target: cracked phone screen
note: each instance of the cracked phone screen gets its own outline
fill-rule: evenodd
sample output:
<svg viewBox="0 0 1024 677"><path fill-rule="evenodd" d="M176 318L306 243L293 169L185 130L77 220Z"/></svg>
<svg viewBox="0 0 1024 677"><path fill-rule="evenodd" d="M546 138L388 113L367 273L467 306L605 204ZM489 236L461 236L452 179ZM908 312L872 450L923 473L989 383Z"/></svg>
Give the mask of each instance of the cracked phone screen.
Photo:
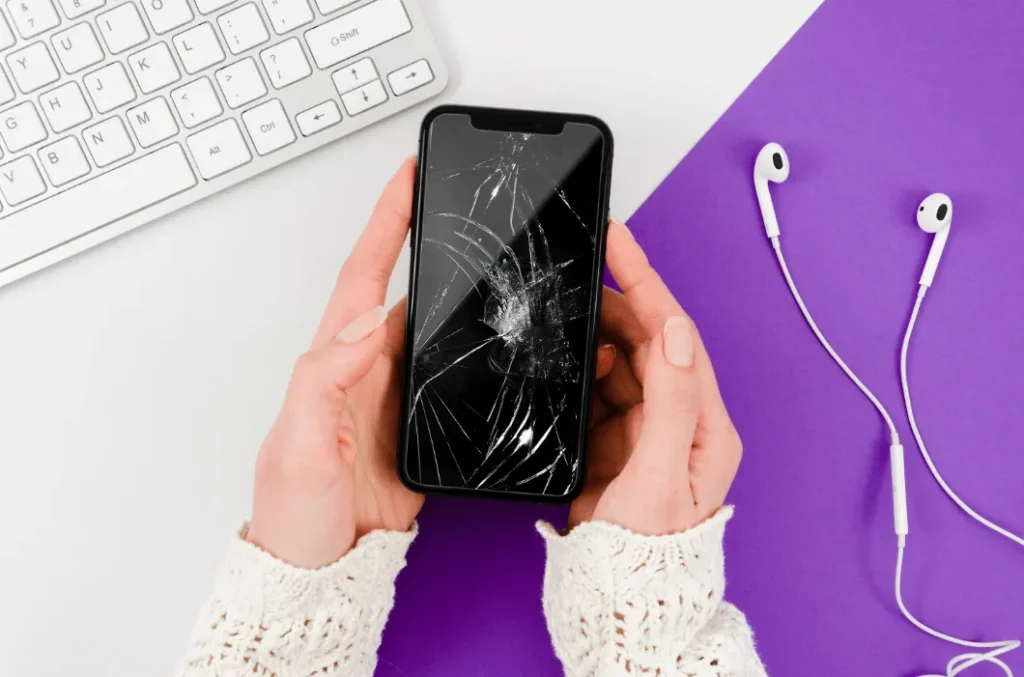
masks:
<svg viewBox="0 0 1024 677"><path fill-rule="evenodd" d="M573 490L583 447L581 437L590 374L585 372L592 353L591 314L600 285L600 249L597 245L605 137L596 126L568 121L558 134L508 132L475 128L467 114L440 114L429 127L425 163L412 322L411 373L407 382L405 471L419 486L562 496Z"/></svg>

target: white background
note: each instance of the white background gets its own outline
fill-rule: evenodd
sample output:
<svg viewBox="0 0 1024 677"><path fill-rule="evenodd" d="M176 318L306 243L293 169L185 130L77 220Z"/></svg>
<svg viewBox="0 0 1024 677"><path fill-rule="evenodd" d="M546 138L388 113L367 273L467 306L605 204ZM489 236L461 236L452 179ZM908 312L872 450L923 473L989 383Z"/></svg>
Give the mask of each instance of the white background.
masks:
<svg viewBox="0 0 1024 677"><path fill-rule="evenodd" d="M420 119L429 106L420 107L0 290L0 675L169 675L228 538L248 514L253 458L280 400L292 362L308 343L338 270L389 175L414 148ZM817 7L821 0L690 0L649 2L517 0L425 0L425 10L453 74L441 101L584 112L604 118L616 136L612 213L627 218ZM392 284L392 300L401 294L407 280L403 260Z"/></svg>

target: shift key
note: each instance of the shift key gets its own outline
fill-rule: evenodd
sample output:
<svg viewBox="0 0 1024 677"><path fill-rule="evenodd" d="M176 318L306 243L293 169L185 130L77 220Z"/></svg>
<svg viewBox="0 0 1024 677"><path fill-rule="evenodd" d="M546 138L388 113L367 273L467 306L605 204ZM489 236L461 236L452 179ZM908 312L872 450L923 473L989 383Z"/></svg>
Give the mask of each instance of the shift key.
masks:
<svg viewBox="0 0 1024 677"><path fill-rule="evenodd" d="M306 32L305 36L310 51L317 66L322 69L327 68L411 31L412 26L401 0L377 0L372 3L341 16Z"/></svg>

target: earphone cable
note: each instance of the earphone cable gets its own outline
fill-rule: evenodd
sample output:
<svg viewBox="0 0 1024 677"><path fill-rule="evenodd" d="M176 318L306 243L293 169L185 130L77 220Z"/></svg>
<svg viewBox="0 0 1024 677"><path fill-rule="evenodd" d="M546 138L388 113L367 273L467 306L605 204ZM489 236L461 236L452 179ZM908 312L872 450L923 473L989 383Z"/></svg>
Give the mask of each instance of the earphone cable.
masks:
<svg viewBox="0 0 1024 677"><path fill-rule="evenodd" d="M917 619L906 607L902 597L902 579L904 555L906 546L905 498L901 500L903 520L902 529L897 519L897 539L898 545L895 575L895 594L898 607L905 618L921 631L943 641L967 648L989 650L963 653L955 656L947 663L946 675L925 675L921 677L955 677L976 664L987 662L999 666L1007 677L1013 677L1012 670L998 657L1021 646L1021 642L1017 640L978 642L960 639L934 630ZM883 418L889 429L893 446L899 446L899 436L891 417L883 405L841 358L821 332L805 304L788 269L778 236L770 238L786 282L805 320L818 340L835 362L868 399ZM925 448L913 416L906 373L907 355L911 336L927 286L922 284L908 324L901 352L901 371L903 390L909 421L920 450L932 474L949 496L970 515L983 524L1020 543L1024 544L1018 537L983 518L967 506L942 479ZM894 478L898 475L902 484L902 461L899 468L893 467Z"/></svg>
<svg viewBox="0 0 1024 677"><path fill-rule="evenodd" d="M900 355L900 368L902 389L907 416L911 429L919 450L931 474L947 496L972 518L984 526L1024 547L1024 539L1010 531L996 524L979 514L963 501L944 480L927 450L917 424L912 405L908 379L908 371L907 366L910 341L922 303L928 288L926 285L921 285L905 332Z"/></svg>
<svg viewBox="0 0 1024 677"><path fill-rule="evenodd" d="M986 642L978 642L961 639L935 630L920 621L906 608L902 596L902 576L905 546L905 536L899 536L895 577L895 594L898 606L904 617L920 630L934 637L952 644L974 649L990 649L985 652L968 652L956 655L947 664L945 675L929 674L920 677L955 677L971 667L983 662L993 663L1001 668L1007 677L1014 677L1010 667L998 657L1021 646L1020 640L1006 640Z"/></svg>
<svg viewBox="0 0 1024 677"><path fill-rule="evenodd" d="M899 435L891 417L888 412L878 399L857 376L832 347L821 331L812 317L802 298L790 273L783 254L779 238L775 236L770 238L782 271L791 292L803 316L818 340L835 362L868 399L883 418L889 430L891 444L899 445Z"/></svg>

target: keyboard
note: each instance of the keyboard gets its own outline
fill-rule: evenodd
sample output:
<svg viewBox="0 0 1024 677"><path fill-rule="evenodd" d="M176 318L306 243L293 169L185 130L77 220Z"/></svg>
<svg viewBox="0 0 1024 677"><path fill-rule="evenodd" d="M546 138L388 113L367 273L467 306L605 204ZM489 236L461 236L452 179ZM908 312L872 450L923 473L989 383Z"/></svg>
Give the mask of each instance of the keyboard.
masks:
<svg viewBox="0 0 1024 677"><path fill-rule="evenodd" d="M447 71L416 0L1 0L0 23L0 282L1 286L363 128L441 92L447 83Z"/></svg>

